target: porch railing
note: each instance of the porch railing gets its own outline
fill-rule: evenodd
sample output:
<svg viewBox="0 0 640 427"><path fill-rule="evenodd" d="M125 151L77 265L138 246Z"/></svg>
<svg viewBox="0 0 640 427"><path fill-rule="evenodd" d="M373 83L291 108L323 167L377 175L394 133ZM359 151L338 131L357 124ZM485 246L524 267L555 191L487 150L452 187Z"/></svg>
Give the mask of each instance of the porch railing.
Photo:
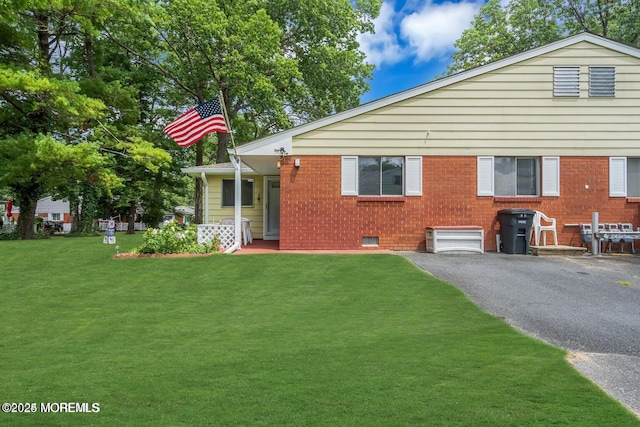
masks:
<svg viewBox="0 0 640 427"><path fill-rule="evenodd" d="M235 238L235 225L207 224L200 224L196 226L198 231L197 240L199 244L213 240L217 236L220 242L221 248L227 249L233 246Z"/></svg>

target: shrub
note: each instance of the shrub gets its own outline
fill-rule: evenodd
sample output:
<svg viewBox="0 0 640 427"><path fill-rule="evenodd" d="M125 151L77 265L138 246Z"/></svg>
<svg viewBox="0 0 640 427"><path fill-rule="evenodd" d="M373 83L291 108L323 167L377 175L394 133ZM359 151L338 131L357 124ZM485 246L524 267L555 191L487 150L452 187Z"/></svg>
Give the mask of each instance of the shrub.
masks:
<svg viewBox="0 0 640 427"><path fill-rule="evenodd" d="M0 233L0 240L17 240L19 239L19 235L17 231L13 231L15 232L5 233Z"/></svg>
<svg viewBox="0 0 640 427"><path fill-rule="evenodd" d="M201 244L197 244L197 228L195 224L187 226L176 221L172 221L160 228L150 228L146 230L143 237L144 241L143 245L136 250L137 253L148 254L205 254L219 251L220 247L220 243L218 239Z"/></svg>

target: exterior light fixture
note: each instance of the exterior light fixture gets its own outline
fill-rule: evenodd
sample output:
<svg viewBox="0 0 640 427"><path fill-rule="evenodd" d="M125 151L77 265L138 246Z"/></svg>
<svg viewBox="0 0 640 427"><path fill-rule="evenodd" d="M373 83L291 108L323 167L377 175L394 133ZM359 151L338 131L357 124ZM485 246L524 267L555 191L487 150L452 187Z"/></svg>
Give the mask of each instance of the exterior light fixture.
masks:
<svg viewBox="0 0 640 427"><path fill-rule="evenodd" d="M278 148L280 149L275 149L274 152L280 156L278 161L277 162L277 168L280 169L282 160L288 155L285 148L283 147Z"/></svg>

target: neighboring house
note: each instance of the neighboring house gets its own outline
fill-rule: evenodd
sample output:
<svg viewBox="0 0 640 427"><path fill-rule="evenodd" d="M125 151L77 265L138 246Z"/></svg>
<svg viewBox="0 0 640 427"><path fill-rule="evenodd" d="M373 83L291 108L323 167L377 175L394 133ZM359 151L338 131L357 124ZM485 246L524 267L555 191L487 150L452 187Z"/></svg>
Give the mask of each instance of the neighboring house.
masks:
<svg viewBox="0 0 640 427"><path fill-rule="evenodd" d="M279 240L280 249L352 249L376 245L382 248L411 250L424 249L426 226L475 225L485 229L485 250L496 250L497 212L505 208L525 208L539 210L557 219L559 244L581 246L579 228L566 224L591 223L592 212L597 211L601 222L630 222L640 227L640 50L592 34L580 34L488 65L447 77L238 147L237 152L245 166L242 171L243 189L242 216L250 216L254 237ZM234 214L225 189L233 185L233 170L228 164L184 169L187 174L207 177L208 190L205 194L206 217L209 222Z"/></svg>
<svg viewBox="0 0 640 427"><path fill-rule="evenodd" d="M194 208L189 206L176 206L172 212L166 212L163 218L163 222L171 221L176 220L178 223L189 224L193 221L194 212Z"/></svg>
<svg viewBox="0 0 640 427"><path fill-rule="evenodd" d="M48 221L52 221L63 225L63 232L67 233L70 232L71 226L70 204L67 198L64 198L59 200L55 200L50 196L38 200L36 207L36 216ZM14 221L18 221L20 210L19 206L14 206L12 210Z"/></svg>
<svg viewBox="0 0 640 427"><path fill-rule="evenodd" d="M60 200L55 200L50 196L38 200L36 208L36 216L41 217L45 220L51 221L63 224L63 231L66 233L70 232L72 219L70 213L70 204L67 198L64 198Z"/></svg>

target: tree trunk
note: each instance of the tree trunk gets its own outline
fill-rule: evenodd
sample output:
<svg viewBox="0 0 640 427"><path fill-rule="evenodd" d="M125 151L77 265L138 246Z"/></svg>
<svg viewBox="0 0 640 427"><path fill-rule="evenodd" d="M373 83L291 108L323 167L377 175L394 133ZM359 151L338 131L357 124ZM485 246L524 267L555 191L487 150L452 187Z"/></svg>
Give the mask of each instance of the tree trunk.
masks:
<svg viewBox="0 0 640 427"><path fill-rule="evenodd" d="M127 233L128 234L135 234L135 230L136 208L136 202L134 201L130 201Z"/></svg>
<svg viewBox="0 0 640 427"><path fill-rule="evenodd" d="M204 189L203 191L204 184L200 178L196 178L195 183L195 205L194 222L197 224L202 224L204 219L203 210L203 197ZM202 140L196 144L196 166L201 166L203 163L204 152L204 148Z"/></svg>
<svg viewBox="0 0 640 427"><path fill-rule="evenodd" d="M85 53L87 64L87 72L91 78L96 78L96 70L91 37L89 34L85 34Z"/></svg>
<svg viewBox="0 0 640 427"><path fill-rule="evenodd" d="M229 133L222 133L218 132L217 135L218 145L216 163L225 163L228 157L227 150L229 139Z"/></svg>
<svg viewBox="0 0 640 427"><path fill-rule="evenodd" d="M50 55L51 55L50 48L50 41L49 16L46 11L39 10L34 13L38 28L37 30L38 38L39 56L38 61L40 69L47 74L51 72Z"/></svg>
<svg viewBox="0 0 640 427"><path fill-rule="evenodd" d="M41 186L38 184L33 182L28 185L9 186L10 190L14 197L14 204L20 208L20 212L18 220L17 230L20 238L26 240L35 238L34 225L34 221L36 213L37 202L42 192Z"/></svg>
<svg viewBox="0 0 640 427"><path fill-rule="evenodd" d="M36 214L37 200L23 199L21 198L19 206L20 208L20 214L18 219L18 223L17 227L20 238L24 240L35 239L34 224L34 219Z"/></svg>
<svg viewBox="0 0 640 427"><path fill-rule="evenodd" d="M80 216L79 210L80 200L74 195L73 197L69 197L70 206L71 220L70 233L76 233L79 229L79 222Z"/></svg>

